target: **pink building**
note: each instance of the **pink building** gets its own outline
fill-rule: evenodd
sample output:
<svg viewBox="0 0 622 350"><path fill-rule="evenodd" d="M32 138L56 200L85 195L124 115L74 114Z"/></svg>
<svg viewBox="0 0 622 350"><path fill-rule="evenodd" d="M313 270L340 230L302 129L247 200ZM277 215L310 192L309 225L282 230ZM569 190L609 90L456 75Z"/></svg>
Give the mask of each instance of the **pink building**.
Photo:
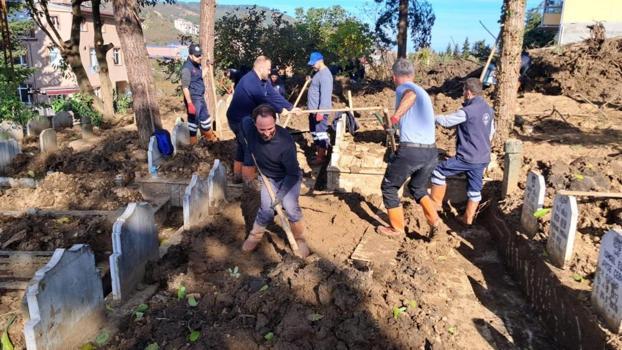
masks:
<svg viewBox="0 0 622 350"><path fill-rule="evenodd" d="M41 29L37 28L31 35L22 40L27 49L27 54L19 59L21 63L37 69L32 77L26 82L20 86L20 94L22 101L27 103L46 102L51 96L64 95L80 92L74 75L69 68L64 71L60 67L62 63L62 59L58 49L52 46L52 42ZM120 47L120 41L117 35L113 14L111 10L103 9L101 11L103 25L102 32L105 43L111 43L115 46L107 52L107 59L109 70L109 75L115 89L119 92L125 92L128 87L128 80L125 65ZM83 14L85 19L81 26L80 49L81 58L90 80L97 93L100 86L97 61L94 46L94 27L92 17L92 11L89 7L83 6ZM71 7L69 1L55 0L48 4L49 12L55 27L64 41L70 38L72 19ZM47 25L46 20L41 21Z"/></svg>

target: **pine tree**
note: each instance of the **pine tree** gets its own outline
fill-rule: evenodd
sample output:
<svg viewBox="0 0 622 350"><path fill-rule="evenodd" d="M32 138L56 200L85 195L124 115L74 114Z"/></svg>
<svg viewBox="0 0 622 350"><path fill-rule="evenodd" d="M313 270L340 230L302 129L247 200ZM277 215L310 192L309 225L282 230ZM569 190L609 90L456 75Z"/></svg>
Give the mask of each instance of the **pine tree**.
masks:
<svg viewBox="0 0 622 350"><path fill-rule="evenodd" d="M462 57L464 58L468 58L471 53L470 50L470 44L468 38L469 37L466 37L462 48Z"/></svg>
<svg viewBox="0 0 622 350"><path fill-rule="evenodd" d="M451 43L448 43L447 47L444 54L447 56L452 56L453 52L452 50Z"/></svg>
<svg viewBox="0 0 622 350"><path fill-rule="evenodd" d="M454 47L453 54L454 57L458 58L460 56L460 52L458 44L456 43Z"/></svg>

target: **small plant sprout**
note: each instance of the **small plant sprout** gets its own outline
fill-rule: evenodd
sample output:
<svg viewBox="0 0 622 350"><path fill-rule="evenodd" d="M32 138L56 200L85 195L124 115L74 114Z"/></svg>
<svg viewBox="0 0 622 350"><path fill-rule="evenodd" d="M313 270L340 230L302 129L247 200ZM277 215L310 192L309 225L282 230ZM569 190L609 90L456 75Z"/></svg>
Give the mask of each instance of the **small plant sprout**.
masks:
<svg viewBox="0 0 622 350"><path fill-rule="evenodd" d="M190 330L190 334L188 336L188 340L193 343L197 341L200 337L201 336L201 332L197 330L188 329Z"/></svg>
<svg viewBox="0 0 622 350"><path fill-rule="evenodd" d="M533 213L533 216L536 218L542 218L549 213L551 209L549 208L542 208L537 210Z"/></svg>
<svg viewBox="0 0 622 350"><path fill-rule="evenodd" d="M457 333L457 327L455 325L448 327L448 329L447 330L449 334L453 336L454 335Z"/></svg>
<svg viewBox="0 0 622 350"><path fill-rule="evenodd" d="M583 282L584 278L583 276L577 273L574 273L572 277L575 281L580 283Z"/></svg>
<svg viewBox="0 0 622 350"><path fill-rule="evenodd" d="M260 288L259 292L264 292L268 290L269 288L270 287L266 284L264 285Z"/></svg>
<svg viewBox="0 0 622 350"><path fill-rule="evenodd" d="M151 343L143 350L158 350L160 349L158 343L156 342L152 343Z"/></svg>
<svg viewBox="0 0 622 350"><path fill-rule="evenodd" d="M178 288L177 293L178 300L182 300L186 298L187 291L185 286L182 285Z"/></svg>
<svg viewBox="0 0 622 350"><path fill-rule="evenodd" d="M146 311L148 310L149 306L146 304L141 304L137 306L134 312L134 316L136 320L138 320L142 319Z"/></svg>
<svg viewBox="0 0 622 350"><path fill-rule="evenodd" d="M309 321L314 322L321 320L324 316L318 313L308 314L307 318Z"/></svg>
<svg viewBox="0 0 622 350"><path fill-rule="evenodd" d="M402 307L394 306L392 311L393 313L393 317L396 321L398 319L400 315L406 312L407 308L408 307L400 306Z"/></svg>
<svg viewBox="0 0 622 350"><path fill-rule="evenodd" d="M274 337L274 333L273 332L269 332L264 335L264 339L267 341L271 341Z"/></svg>
<svg viewBox="0 0 622 350"><path fill-rule="evenodd" d="M196 299L194 295L189 295L187 301L189 306L192 307L196 307L198 305L198 301Z"/></svg>
<svg viewBox="0 0 622 350"><path fill-rule="evenodd" d="M227 269L227 271L231 277L236 278L236 279L240 277L240 274L238 266L235 266L235 267Z"/></svg>
<svg viewBox="0 0 622 350"><path fill-rule="evenodd" d="M110 338L110 334L107 330L103 330L102 332L97 335L95 339L95 344L98 346L96 347L101 347L107 344Z"/></svg>
<svg viewBox="0 0 622 350"><path fill-rule="evenodd" d="M15 314L13 316L9 322L4 330L0 339L0 343L1 347L2 350L14 350L14 347L9 337L8 331L14 322L16 318Z"/></svg>
<svg viewBox="0 0 622 350"><path fill-rule="evenodd" d="M417 301L413 300L410 300L408 303L408 310L410 311L411 309L414 310L418 307L418 305Z"/></svg>

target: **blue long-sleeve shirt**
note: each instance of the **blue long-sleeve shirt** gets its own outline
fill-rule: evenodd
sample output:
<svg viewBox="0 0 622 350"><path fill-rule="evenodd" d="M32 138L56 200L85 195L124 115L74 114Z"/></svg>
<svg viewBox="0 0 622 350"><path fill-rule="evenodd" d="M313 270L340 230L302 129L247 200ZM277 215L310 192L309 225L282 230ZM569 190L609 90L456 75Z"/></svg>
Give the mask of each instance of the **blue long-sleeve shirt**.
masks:
<svg viewBox="0 0 622 350"><path fill-rule="evenodd" d="M284 109L291 110L294 106L282 96L275 91L269 80L261 80L255 71L252 70L241 78L235 88L231 103L227 111L227 117L230 124L237 124L242 122L243 118L251 115L254 108L261 104L266 103L270 105L279 113Z"/></svg>
<svg viewBox="0 0 622 350"><path fill-rule="evenodd" d="M308 109L328 109L332 108L333 77L328 67L325 67L315 73L310 84L308 93L307 104Z"/></svg>
<svg viewBox="0 0 622 350"><path fill-rule="evenodd" d="M444 127L449 128L453 127L459 124L466 122L467 116L465 112L461 108L455 112L445 115L438 115L435 117L436 123ZM490 141L494 137L495 129L495 124L493 119L491 122L492 123L491 128Z"/></svg>
<svg viewBox="0 0 622 350"><path fill-rule="evenodd" d="M295 142L287 130L277 125L275 135L270 141L265 141L258 132L251 118L245 118L242 123L242 129L244 138L246 139L244 153L244 166L254 166L253 155L261 172L267 177L279 181L283 180L281 187L277 191L276 198L281 200L298 181L302 175L299 164L297 159Z"/></svg>

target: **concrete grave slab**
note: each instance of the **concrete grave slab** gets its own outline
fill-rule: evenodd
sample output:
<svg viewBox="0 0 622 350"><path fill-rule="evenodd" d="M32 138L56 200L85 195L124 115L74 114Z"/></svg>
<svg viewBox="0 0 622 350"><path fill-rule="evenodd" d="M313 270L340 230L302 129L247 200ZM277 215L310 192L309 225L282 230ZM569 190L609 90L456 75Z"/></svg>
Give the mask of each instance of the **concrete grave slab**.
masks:
<svg viewBox="0 0 622 350"><path fill-rule="evenodd" d="M521 225L528 236L532 237L538 232L538 219L533 215L535 212L543 207L545 191L545 182L543 176L531 170L528 174L521 214Z"/></svg>
<svg viewBox="0 0 622 350"><path fill-rule="evenodd" d="M73 116L71 112L65 111L58 111L52 118L52 128L56 129L71 128L73 127Z"/></svg>
<svg viewBox="0 0 622 350"><path fill-rule="evenodd" d="M370 263L376 266L387 265L385 264L394 265L395 263L395 258L401 243L400 241L378 234L372 229L367 229L367 231L355 249L351 256L351 259L365 263Z"/></svg>
<svg viewBox="0 0 622 350"><path fill-rule="evenodd" d="M51 123L47 117L39 116L30 120L27 124L27 135L32 136L39 136L39 135L42 131L51 127Z"/></svg>
<svg viewBox="0 0 622 350"><path fill-rule="evenodd" d="M224 166L220 160L216 159L212 168L209 173L207 181L208 191L209 207L212 212L216 211L226 202L227 188L226 170Z"/></svg>
<svg viewBox="0 0 622 350"><path fill-rule="evenodd" d="M21 148L19 144L16 140L11 139L9 140L0 140L0 170L3 169L10 164L17 154L21 154Z"/></svg>
<svg viewBox="0 0 622 350"><path fill-rule="evenodd" d="M155 136L151 136L149 142L147 155L148 163L148 168L150 173L153 177L157 177L157 170L163 157L158 148L157 144L157 140Z"/></svg>
<svg viewBox="0 0 622 350"><path fill-rule="evenodd" d="M559 195L555 195L547 245L547 251L554 265L563 269L567 263L569 263L572 257L578 218L578 208L575 196Z"/></svg>
<svg viewBox="0 0 622 350"><path fill-rule="evenodd" d="M518 182L521 166L522 168L522 141L514 139L509 139L505 142L504 149L505 154L504 159L504 170L502 186L502 197L504 197L518 189Z"/></svg>
<svg viewBox="0 0 622 350"><path fill-rule="evenodd" d="M0 123L0 131L3 131L7 133L13 138L21 142L21 141L24 137L24 130L22 126L14 122L9 121L5 120Z"/></svg>
<svg viewBox="0 0 622 350"><path fill-rule="evenodd" d="M42 268L37 271L29 284L26 293L30 320L25 324L24 331L27 350L48 350L75 349L95 336L105 321L103 291L101 279L96 268L94 255L88 245L79 244L67 249L56 249L48 263Z"/></svg>
<svg viewBox="0 0 622 350"><path fill-rule="evenodd" d="M622 232L612 230L607 232L603 237L601 241L597 270L596 269L591 298L592 304L596 310L603 318L608 328L613 332L619 334L622 332Z"/></svg>
<svg viewBox="0 0 622 350"><path fill-rule="evenodd" d="M207 180L201 180L197 174L193 174L189 185L186 187L183 199L183 211L184 229L188 230L201 224L204 223L209 214L209 197L208 184Z"/></svg>
<svg viewBox="0 0 622 350"><path fill-rule="evenodd" d="M190 145L190 135L188 127L186 123L179 121L175 125L172 131L171 135L171 139L176 153L180 147L182 147Z"/></svg>
<svg viewBox="0 0 622 350"><path fill-rule="evenodd" d="M40 151L43 153L53 153L58 149L56 131L51 128L43 130L40 134L39 139Z"/></svg>
<svg viewBox="0 0 622 350"><path fill-rule="evenodd" d="M133 291L137 284L143 280L146 262L158 260L158 234L155 223L154 211L150 204L143 202L141 203L130 203L124 212L114 223L112 235L113 253L110 257L110 263L113 298L117 300L125 300Z"/></svg>

